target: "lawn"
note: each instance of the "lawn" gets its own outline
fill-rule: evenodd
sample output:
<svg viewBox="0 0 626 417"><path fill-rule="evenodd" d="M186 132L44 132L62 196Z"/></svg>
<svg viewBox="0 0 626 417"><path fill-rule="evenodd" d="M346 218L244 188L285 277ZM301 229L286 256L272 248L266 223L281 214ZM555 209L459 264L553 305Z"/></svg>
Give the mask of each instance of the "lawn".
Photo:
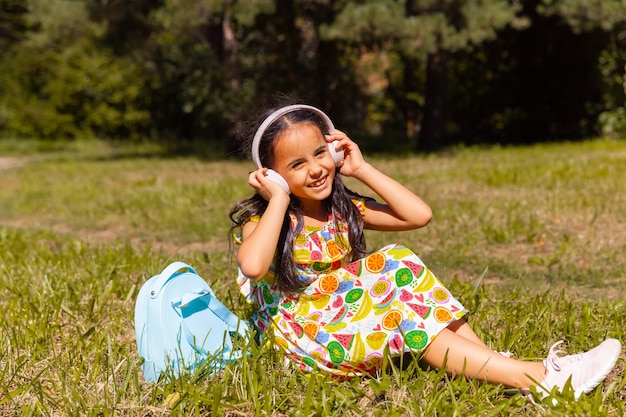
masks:
<svg viewBox="0 0 626 417"><path fill-rule="evenodd" d="M252 162L169 155L156 147L78 143L34 153L31 145L0 144L0 310L0 415L93 415L154 416L161 415L296 416L420 416L431 415L484 416L565 415L622 416L626 414L626 380L623 353L614 371L600 388L574 402L567 392L556 406L532 403L509 389L460 378L450 380L443 372L425 368L410 357L377 377L338 381L319 375L305 375L283 365L282 358L268 346L248 346L251 355L214 375L198 373L153 384L143 382L133 326L134 300L142 284L172 261L181 260L193 265L232 310L245 317L251 310L237 292L234 279L236 268L229 243L227 212L233 203L251 193L245 181ZM492 349L511 351L516 358L535 359L544 358L551 343L565 339L570 353L591 348L608 336L626 341L626 141L592 140L584 142L517 147L461 148L437 155L377 155L367 158L380 169L407 185L431 205L435 218L425 229L399 233L366 233L370 250L395 241L413 248L471 311L470 323ZM354 190L366 192L359 184L348 181Z"/></svg>

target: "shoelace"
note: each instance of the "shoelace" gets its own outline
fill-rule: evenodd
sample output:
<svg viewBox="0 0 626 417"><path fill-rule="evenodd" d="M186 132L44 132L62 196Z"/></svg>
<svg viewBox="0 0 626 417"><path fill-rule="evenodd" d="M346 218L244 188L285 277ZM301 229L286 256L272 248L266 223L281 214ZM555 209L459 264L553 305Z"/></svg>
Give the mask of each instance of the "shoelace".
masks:
<svg viewBox="0 0 626 417"><path fill-rule="evenodd" d="M557 348L561 343L565 342L561 340L554 344L552 346L545 361L550 364L550 365L555 371L560 372L561 368L560 364L564 362L574 362L579 361L582 357L582 353L576 354L575 355L559 356L557 355L565 353L561 350L557 350Z"/></svg>

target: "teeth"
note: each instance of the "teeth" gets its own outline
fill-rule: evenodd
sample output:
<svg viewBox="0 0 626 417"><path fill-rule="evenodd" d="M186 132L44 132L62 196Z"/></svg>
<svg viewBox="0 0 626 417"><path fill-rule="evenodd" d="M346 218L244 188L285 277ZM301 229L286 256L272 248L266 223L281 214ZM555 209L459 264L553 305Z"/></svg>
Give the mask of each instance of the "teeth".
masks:
<svg viewBox="0 0 626 417"><path fill-rule="evenodd" d="M317 187L321 185L325 182L325 179L324 179L320 181L315 182L310 185L312 187Z"/></svg>

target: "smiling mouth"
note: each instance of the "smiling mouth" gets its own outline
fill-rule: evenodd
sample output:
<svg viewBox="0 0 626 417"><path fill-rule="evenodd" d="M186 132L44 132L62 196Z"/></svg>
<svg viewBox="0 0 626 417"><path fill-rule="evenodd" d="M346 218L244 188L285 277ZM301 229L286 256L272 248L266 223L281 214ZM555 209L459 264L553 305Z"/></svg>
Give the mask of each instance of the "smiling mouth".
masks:
<svg viewBox="0 0 626 417"><path fill-rule="evenodd" d="M326 176L323 177L323 178L313 183L309 184L308 188L318 188L322 186L326 183L328 177Z"/></svg>

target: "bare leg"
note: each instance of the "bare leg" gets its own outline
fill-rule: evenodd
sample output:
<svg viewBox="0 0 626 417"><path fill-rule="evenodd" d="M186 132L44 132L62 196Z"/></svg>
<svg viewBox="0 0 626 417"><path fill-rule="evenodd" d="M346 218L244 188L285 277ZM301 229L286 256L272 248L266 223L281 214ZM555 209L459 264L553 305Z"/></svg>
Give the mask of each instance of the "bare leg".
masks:
<svg viewBox="0 0 626 417"><path fill-rule="evenodd" d="M478 337L470 326L465 319L461 319L451 323L448 327L450 330L470 341L483 346L486 347L488 346Z"/></svg>
<svg viewBox="0 0 626 417"><path fill-rule="evenodd" d="M496 384L502 384L510 387L521 388L527 388L542 382L545 378L546 370L542 362L525 362L505 357L491 350L481 342L476 343L450 329L446 328L438 334L426 349L422 357L429 365L438 368L445 367L447 373L456 376L462 375ZM472 329L466 324L467 328Z"/></svg>

